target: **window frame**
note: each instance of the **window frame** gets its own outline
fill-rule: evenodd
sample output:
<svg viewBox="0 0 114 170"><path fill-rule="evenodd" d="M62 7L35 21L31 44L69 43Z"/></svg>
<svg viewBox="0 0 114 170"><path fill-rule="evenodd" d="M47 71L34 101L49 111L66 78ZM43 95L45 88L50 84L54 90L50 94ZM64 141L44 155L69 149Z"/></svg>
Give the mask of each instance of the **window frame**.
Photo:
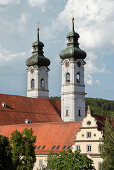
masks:
<svg viewBox="0 0 114 170"><path fill-rule="evenodd" d="M76 145L76 151L81 151L81 149L80 145Z"/></svg>
<svg viewBox="0 0 114 170"><path fill-rule="evenodd" d="M65 80L68 85L70 82L70 73L68 71L65 76Z"/></svg>
<svg viewBox="0 0 114 170"><path fill-rule="evenodd" d="M35 80L33 79L31 79L31 89L35 89Z"/></svg>
<svg viewBox="0 0 114 170"><path fill-rule="evenodd" d="M92 134L91 136L91 132L87 132L86 135L87 138L91 138Z"/></svg>
<svg viewBox="0 0 114 170"><path fill-rule="evenodd" d="M92 152L92 145L88 145L86 146L87 148L87 152Z"/></svg>
<svg viewBox="0 0 114 170"><path fill-rule="evenodd" d="M98 170L102 170L102 162L98 162Z"/></svg>
<svg viewBox="0 0 114 170"><path fill-rule="evenodd" d="M77 72L76 75L76 83L80 83L80 72ZM78 76L79 76L79 77L78 78Z"/></svg>
<svg viewBox="0 0 114 170"><path fill-rule="evenodd" d="M45 88L45 81L42 77L40 84L41 82L41 89L44 90Z"/></svg>
<svg viewBox="0 0 114 170"><path fill-rule="evenodd" d="M39 159L39 167L42 168L43 164L43 159Z"/></svg>
<svg viewBox="0 0 114 170"><path fill-rule="evenodd" d="M81 109L78 109L78 116L81 117Z"/></svg>
<svg viewBox="0 0 114 170"><path fill-rule="evenodd" d="M69 116L69 110L70 109L66 108L66 116L65 114L66 117Z"/></svg>

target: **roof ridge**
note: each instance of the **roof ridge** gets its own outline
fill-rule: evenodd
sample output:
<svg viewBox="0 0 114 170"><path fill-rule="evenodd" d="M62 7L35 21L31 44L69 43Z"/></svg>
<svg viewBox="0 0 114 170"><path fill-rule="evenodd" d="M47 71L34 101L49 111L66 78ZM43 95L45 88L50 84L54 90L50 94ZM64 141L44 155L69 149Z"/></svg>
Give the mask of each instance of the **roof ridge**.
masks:
<svg viewBox="0 0 114 170"><path fill-rule="evenodd" d="M27 124L26 123L22 124L14 124L4 125L0 125L0 127L5 126L17 126L20 125L18 126L23 125L21 126L27 125L25 126L35 125L48 124L68 124L81 123L81 121L72 121L66 122L60 121L62 122L39 122Z"/></svg>

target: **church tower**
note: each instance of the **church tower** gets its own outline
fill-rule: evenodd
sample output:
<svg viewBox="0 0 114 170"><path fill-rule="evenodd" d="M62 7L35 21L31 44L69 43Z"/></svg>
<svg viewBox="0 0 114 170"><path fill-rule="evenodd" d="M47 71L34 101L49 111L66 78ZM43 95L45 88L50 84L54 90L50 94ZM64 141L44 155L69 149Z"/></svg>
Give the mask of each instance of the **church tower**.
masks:
<svg viewBox="0 0 114 170"><path fill-rule="evenodd" d="M48 82L48 74L49 70L48 66L50 65L50 60L43 55L44 52L43 51L44 44L40 41L39 40L39 28L37 28L37 41L33 42L32 44L33 50L32 52L32 56L26 60L26 65L28 66L27 73L28 71L27 84L27 97L31 97L35 98L42 97L48 98L49 97Z"/></svg>
<svg viewBox="0 0 114 170"><path fill-rule="evenodd" d="M86 58L86 52L80 49L79 46L78 40L79 36L79 34L74 31L74 18L72 18L72 30L71 32L67 34L67 37L68 41L66 49L63 50L60 54L60 58L62 59L61 63L62 67L62 77L61 96L61 117L63 121L78 121L82 120L85 116L85 94L84 75L84 67L85 63L84 59Z"/></svg>

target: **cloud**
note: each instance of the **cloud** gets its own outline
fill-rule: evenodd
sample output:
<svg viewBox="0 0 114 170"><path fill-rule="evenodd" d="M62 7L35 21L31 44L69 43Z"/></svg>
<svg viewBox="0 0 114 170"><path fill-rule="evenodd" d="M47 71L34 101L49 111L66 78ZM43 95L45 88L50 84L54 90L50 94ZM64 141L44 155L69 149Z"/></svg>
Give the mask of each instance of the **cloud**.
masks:
<svg viewBox="0 0 114 170"><path fill-rule="evenodd" d="M79 0L68 0L66 3L65 8L58 14L57 18L53 21L52 25L48 28L48 34L50 39L52 34L54 35L55 31L58 32L62 32L66 28L70 28L69 30L71 30L71 21L72 16L71 11L72 9L75 10L74 16L75 18L75 29L80 35L81 36L79 40L80 46L87 51L87 56L85 69L86 77L85 79L87 84L92 85L95 83L99 85L99 80L93 80L92 76L97 73L102 74L100 73L105 73L109 72L105 69L105 64L103 60L103 58L107 53L107 55L113 51L114 53L114 36L113 32L114 28L114 1L112 0ZM102 59L102 64L100 64L101 62Z"/></svg>
<svg viewBox="0 0 114 170"><path fill-rule="evenodd" d="M16 4L20 3L20 0L0 0L0 5L7 5L12 4Z"/></svg>
<svg viewBox="0 0 114 170"><path fill-rule="evenodd" d="M75 27L77 29L81 36L80 41L82 45L86 48L92 48L104 46L106 43L107 45L107 40L110 41L110 45L111 44L113 40L110 39L112 35L113 37L112 39L114 39L114 35L113 36L112 33L114 29L114 21L113 23L114 17L114 11L113 13L114 7L114 1L110 0L90 0L92 1L87 0L83 1L84 0L68 0L64 9L58 16L55 22L56 22L56 29L59 25L59 28L58 29L62 27L69 27L70 24L71 26L71 19L72 15L71 13L71 9L73 9L77 12L74 13L74 17L76 18Z"/></svg>
<svg viewBox="0 0 114 170"><path fill-rule="evenodd" d="M28 52L14 53L13 54L7 50L3 48L0 48L0 52L1 50L0 55L0 64L1 66L6 64L7 63L11 62L12 60L18 57L22 57L28 54L26 53Z"/></svg>
<svg viewBox="0 0 114 170"><path fill-rule="evenodd" d="M28 20L29 16L29 14L27 13L22 13L18 21L17 20L18 26L18 31L21 33L25 33L26 28L25 30L26 27L26 24Z"/></svg>
<svg viewBox="0 0 114 170"><path fill-rule="evenodd" d="M86 74L85 80L88 85L94 85L92 84L100 85L100 81L98 80L93 80L92 76L88 74L87 76Z"/></svg>
<svg viewBox="0 0 114 170"><path fill-rule="evenodd" d="M47 0L28 0L29 5L32 7L34 7L39 6L42 10L43 13L45 10L45 4Z"/></svg>
<svg viewBox="0 0 114 170"><path fill-rule="evenodd" d="M85 81L88 85L92 85L96 83L98 86L100 83L100 81L98 80L93 80L92 75L96 73L107 73L107 70L105 69L105 65L103 64L98 65L97 63L98 57L97 55L91 52L88 52L87 61L86 60L85 71Z"/></svg>
<svg viewBox="0 0 114 170"><path fill-rule="evenodd" d="M87 62L85 66L85 73L88 74L103 73L107 72L105 68L105 65L103 64L101 65L100 63L100 66L98 66L96 65L98 57L98 56L91 52L88 52L87 61L85 62Z"/></svg>

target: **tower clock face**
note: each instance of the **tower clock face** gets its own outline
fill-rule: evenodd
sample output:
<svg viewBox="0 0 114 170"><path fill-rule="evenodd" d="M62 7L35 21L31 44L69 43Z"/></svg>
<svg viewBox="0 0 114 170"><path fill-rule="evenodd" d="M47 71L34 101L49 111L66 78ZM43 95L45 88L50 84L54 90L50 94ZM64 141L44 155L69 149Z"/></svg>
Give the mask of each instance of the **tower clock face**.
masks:
<svg viewBox="0 0 114 170"><path fill-rule="evenodd" d="M69 62L67 60L65 63L66 68L67 67L69 66Z"/></svg>
<svg viewBox="0 0 114 170"><path fill-rule="evenodd" d="M78 68L79 67L81 66L81 62L79 60L77 63Z"/></svg>

